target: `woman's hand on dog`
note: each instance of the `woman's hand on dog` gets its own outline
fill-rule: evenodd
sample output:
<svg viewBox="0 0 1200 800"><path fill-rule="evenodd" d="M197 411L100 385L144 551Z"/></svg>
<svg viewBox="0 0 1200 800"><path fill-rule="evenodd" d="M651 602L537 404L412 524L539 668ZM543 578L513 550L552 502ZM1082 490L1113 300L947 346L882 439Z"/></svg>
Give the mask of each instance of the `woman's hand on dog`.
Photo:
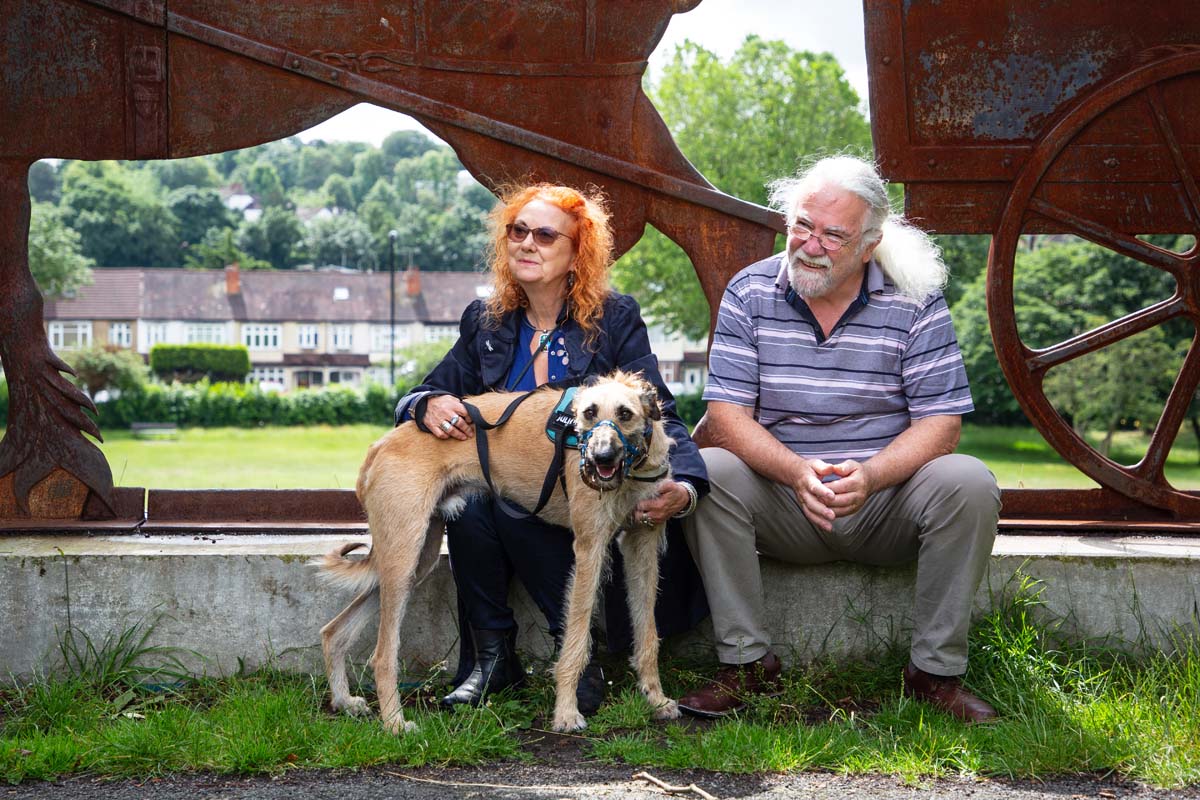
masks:
<svg viewBox="0 0 1200 800"><path fill-rule="evenodd" d="M426 404L426 412L422 422L431 434L440 439L454 438L465 441L474 434L473 425L461 400L453 395L441 395L430 398Z"/></svg>
<svg viewBox="0 0 1200 800"><path fill-rule="evenodd" d="M659 525L688 506L690 499L688 491L678 482L671 480L666 480L661 483L658 488L659 493L656 497L639 502L635 508L633 518L636 523L649 527Z"/></svg>

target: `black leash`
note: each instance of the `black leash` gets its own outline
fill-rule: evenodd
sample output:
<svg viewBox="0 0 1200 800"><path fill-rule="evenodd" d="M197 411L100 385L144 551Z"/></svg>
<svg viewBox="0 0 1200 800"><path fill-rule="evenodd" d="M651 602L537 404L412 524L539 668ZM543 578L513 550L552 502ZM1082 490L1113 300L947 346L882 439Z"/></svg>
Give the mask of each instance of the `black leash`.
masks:
<svg viewBox="0 0 1200 800"><path fill-rule="evenodd" d="M525 519L537 516L549 501L553 493L556 478L561 482L564 495L567 491L563 466L565 454L565 435L557 437L554 444L554 455L544 480L536 508L531 512L524 511L508 503L495 488L490 473L489 448L486 431L497 428L506 423L521 404L535 393L527 392L517 397L510 403L497 421L493 423L485 420L477 406L464 402L467 412L476 428L476 439L478 456L483 477L498 505L509 516L515 519Z"/></svg>

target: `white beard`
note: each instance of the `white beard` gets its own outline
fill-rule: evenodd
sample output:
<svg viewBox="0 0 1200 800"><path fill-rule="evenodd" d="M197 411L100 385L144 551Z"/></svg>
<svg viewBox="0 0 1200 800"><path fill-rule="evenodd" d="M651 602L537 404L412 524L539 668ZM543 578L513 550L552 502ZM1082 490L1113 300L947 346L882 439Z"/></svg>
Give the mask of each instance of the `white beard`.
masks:
<svg viewBox="0 0 1200 800"><path fill-rule="evenodd" d="M809 256L803 253L799 248L788 254L789 262L789 279L794 290L805 298L820 298L831 290L835 278L832 259L827 255ZM804 268L802 263L821 268L821 272L813 272Z"/></svg>

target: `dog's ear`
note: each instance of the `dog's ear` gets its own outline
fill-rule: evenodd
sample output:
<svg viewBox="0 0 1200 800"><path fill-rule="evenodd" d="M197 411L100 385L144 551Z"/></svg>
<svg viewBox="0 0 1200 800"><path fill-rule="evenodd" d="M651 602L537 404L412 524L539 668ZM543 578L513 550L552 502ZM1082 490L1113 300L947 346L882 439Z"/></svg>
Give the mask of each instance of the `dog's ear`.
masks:
<svg viewBox="0 0 1200 800"><path fill-rule="evenodd" d="M597 374L592 374L584 377L579 385L581 389L594 386L600 381L601 376Z"/></svg>
<svg viewBox="0 0 1200 800"><path fill-rule="evenodd" d="M640 400L642 405L643 415L648 419L655 421L661 420L662 416L657 390L653 384L643 380L641 383Z"/></svg>

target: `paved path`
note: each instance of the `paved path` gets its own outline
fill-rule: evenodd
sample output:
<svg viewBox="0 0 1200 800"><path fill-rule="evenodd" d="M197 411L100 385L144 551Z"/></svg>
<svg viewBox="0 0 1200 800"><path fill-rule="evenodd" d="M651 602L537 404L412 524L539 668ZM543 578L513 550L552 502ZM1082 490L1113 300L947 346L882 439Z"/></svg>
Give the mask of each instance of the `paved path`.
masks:
<svg viewBox="0 0 1200 800"><path fill-rule="evenodd" d="M375 769L358 772L295 771L280 777L244 779L196 775L149 781L106 781L77 777L57 783L26 783L15 786L0 785L0 800L168 800L291 800L295 798L322 800L440 800L446 798L549 799L657 800L669 796L691 800L704 800L705 794L693 790L670 795L645 780L634 780L635 768L586 762L566 766L507 764L478 768ZM822 773L731 775L693 771L679 772L651 771L652 775L673 786L694 785L713 798L755 800L802 798L809 800L1014 800L1095 798L1099 800L1200 800L1200 788L1170 791L1092 778L1031 782L943 780L910 787L893 777L849 777Z"/></svg>

